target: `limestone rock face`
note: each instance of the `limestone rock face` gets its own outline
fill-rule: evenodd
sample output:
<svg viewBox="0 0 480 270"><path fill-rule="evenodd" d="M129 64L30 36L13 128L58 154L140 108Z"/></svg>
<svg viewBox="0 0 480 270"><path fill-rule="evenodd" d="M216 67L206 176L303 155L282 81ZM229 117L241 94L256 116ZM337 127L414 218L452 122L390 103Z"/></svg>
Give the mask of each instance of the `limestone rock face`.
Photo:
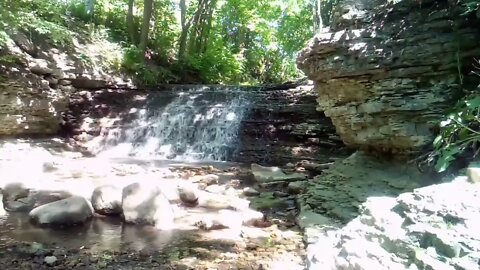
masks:
<svg viewBox="0 0 480 270"><path fill-rule="evenodd" d="M463 87L476 86L475 77L463 75L472 69L472 61L480 55L479 39L480 34L476 26L476 18L461 15L463 11L461 5L451 4L447 1L378 1L346 1L335 12L331 29L318 35L298 54L297 65L314 82L318 97L318 110L322 110L332 121L345 144L352 147L383 152L394 152L411 153L431 142L435 123L446 109L450 107L463 81Z"/></svg>
<svg viewBox="0 0 480 270"><path fill-rule="evenodd" d="M412 192L403 193L396 198L382 197L370 197L362 206L361 215L351 221L342 228L335 230L319 227L312 244L308 247L308 269L478 269L480 258L480 235L477 229L479 225L480 212L477 206L480 186L466 182L466 177L460 177L451 182L416 189ZM452 190L456 191L456 196L452 196Z"/></svg>

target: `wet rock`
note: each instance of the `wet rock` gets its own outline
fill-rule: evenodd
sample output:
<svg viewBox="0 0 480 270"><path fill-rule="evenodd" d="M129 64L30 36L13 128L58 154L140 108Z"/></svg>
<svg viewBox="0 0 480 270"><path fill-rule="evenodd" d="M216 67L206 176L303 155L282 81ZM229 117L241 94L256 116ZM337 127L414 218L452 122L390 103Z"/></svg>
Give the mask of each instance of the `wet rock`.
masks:
<svg viewBox="0 0 480 270"><path fill-rule="evenodd" d="M6 211L13 212L27 212L33 209L35 204L35 200L30 196L30 190L26 188L23 184L19 183L11 183L6 185L2 191L3 197L2 196L3 207Z"/></svg>
<svg viewBox="0 0 480 270"><path fill-rule="evenodd" d="M100 186L96 188L93 192L91 199L92 205L96 212L105 215L117 215L122 213L122 190L116 187L109 185L103 185L105 186Z"/></svg>
<svg viewBox="0 0 480 270"><path fill-rule="evenodd" d="M216 184L212 184L214 185L210 185L205 188L205 191L212 193L220 194L225 192L226 190L225 186L218 185Z"/></svg>
<svg viewBox="0 0 480 270"><path fill-rule="evenodd" d="M260 192L255 189L251 187L247 187L243 189L243 194L246 196L256 196L260 195Z"/></svg>
<svg viewBox="0 0 480 270"><path fill-rule="evenodd" d="M194 183L195 182L204 183L204 184L209 185L218 184L219 176L214 174L209 174L202 176L198 176L192 179Z"/></svg>
<svg viewBox="0 0 480 270"><path fill-rule="evenodd" d="M25 198L21 198L17 200L13 201L6 201L2 204L4 204L4 209L9 212L28 212L32 210L34 208L35 204L35 200L31 197L27 197Z"/></svg>
<svg viewBox="0 0 480 270"><path fill-rule="evenodd" d="M249 206L250 202L247 200L239 198L233 195L229 195L215 194L204 191L200 191L199 193L198 206L210 209L220 210L223 209L234 209L238 210L247 209Z"/></svg>
<svg viewBox="0 0 480 270"><path fill-rule="evenodd" d="M299 163L299 166L302 167L307 170L310 171L318 173L322 172L324 170L329 168L334 163L329 163L321 164L305 160Z"/></svg>
<svg viewBox="0 0 480 270"><path fill-rule="evenodd" d="M242 225L242 215L238 212L230 210L221 210L215 215L206 217L200 221L197 222L196 225L198 227L205 230L213 230L230 228L231 229L240 229Z"/></svg>
<svg viewBox="0 0 480 270"><path fill-rule="evenodd" d="M253 226L259 222L264 220L264 214L258 211L256 211L251 209L247 209L243 211L242 212L242 219L243 225L249 226Z"/></svg>
<svg viewBox="0 0 480 270"><path fill-rule="evenodd" d="M43 171L46 172L50 172L57 171L59 169L57 165L53 162L44 162L42 166L43 167Z"/></svg>
<svg viewBox="0 0 480 270"><path fill-rule="evenodd" d="M293 194L300 194L304 192L305 191L307 182L305 181L296 181L298 182L293 182L289 183L287 189L288 193Z"/></svg>
<svg viewBox="0 0 480 270"><path fill-rule="evenodd" d="M3 201L14 201L19 199L22 198L28 197L29 193L30 193L29 189L25 187L22 183L9 183L2 189Z"/></svg>
<svg viewBox="0 0 480 270"><path fill-rule="evenodd" d="M278 198L272 193L274 192L264 192L257 197L253 197L251 200L252 206L254 209L261 210L268 210L276 208L283 206L287 205L286 204L285 200L282 198Z"/></svg>
<svg viewBox="0 0 480 270"><path fill-rule="evenodd" d="M178 187L178 192L180 200L185 204L189 206L193 206L198 204L198 196L199 190L195 187L191 185L185 185Z"/></svg>
<svg viewBox="0 0 480 270"><path fill-rule="evenodd" d="M168 200L158 187L145 184L133 183L124 188L122 192L122 206L123 216L126 222L140 224L148 224L153 225L157 228L166 230L174 228L173 227L174 214L173 209Z"/></svg>
<svg viewBox="0 0 480 270"><path fill-rule="evenodd" d="M300 173L285 174L279 167L267 167L261 166L257 164L252 164L251 167L252 172L256 181L265 183L266 182L270 182L285 181L289 182L294 181L305 180L307 175Z"/></svg>
<svg viewBox="0 0 480 270"><path fill-rule="evenodd" d="M73 196L68 198L50 203L34 208L29 214L32 221L41 225L71 225L83 223L92 217L93 213L93 208L88 200L80 196Z"/></svg>
<svg viewBox="0 0 480 270"><path fill-rule="evenodd" d="M46 256L44 259L44 261L47 265L52 266L56 264L57 260L58 259L54 256Z"/></svg>

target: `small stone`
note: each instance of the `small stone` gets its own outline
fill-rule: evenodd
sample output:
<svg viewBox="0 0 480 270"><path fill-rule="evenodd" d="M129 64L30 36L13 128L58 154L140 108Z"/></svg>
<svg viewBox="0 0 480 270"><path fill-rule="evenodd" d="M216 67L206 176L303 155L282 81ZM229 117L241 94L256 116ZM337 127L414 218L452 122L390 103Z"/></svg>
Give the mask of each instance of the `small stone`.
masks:
<svg viewBox="0 0 480 270"><path fill-rule="evenodd" d="M247 187L243 189L243 194L246 196L256 196L260 195L260 192L255 189L251 187Z"/></svg>
<svg viewBox="0 0 480 270"><path fill-rule="evenodd" d="M218 184L219 176L212 174L208 174L204 176L200 179L200 182L205 183L208 185Z"/></svg>
<svg viewBox="0 0 480 270"><path fill-rule="evenodd" d="M215 184L212 185L208 186L204 189L208 192L213 193L220 194L226 191L225 186L222 186Z"/></svg>
<svg viewBox="0 0 480 270"><path fill-rule="evenodd" d="M43 165L43 171L46 172L50 172L58 170L58 168L55 164L54 162L44 162Z"/></svg>
<svg viewBox="0 0 480 270"><path fill-rule="evenodd" d="M287 182L297 181L306 179L306 175L301 173L286 174L278 167L267 167L261 166L257 164L251 164L251 170L254 177L256 181L261 183L276 182L286 181Z"/></svg>
<svg viewBox="0 0 480 270"><path fill-rule="evenodd" d="M274 191L273 193L274 197L280 198L281 197L288 197L289 195L290 194L280 191Z"/></svg>
<svg viewBox="0 0 480 270"><path fill-rule="evenodd" d="M289 183L287 189L288 193L293 194L300 194L304 192L305 190L305 181L299 181L297 182L293 182Z"/></svg>
<svg viewBox="0 0 480 270"><path fill-rule="evenodd" d="M480 183L480 168L474 167L469 167L467 170L467 172L468 180L472 183Z"/></svg>
<svg viewBox="0 0 480 270"><path fill-rule="evenodd" d="M44 258L44 262L48 265L51 266L55 265L56 261L57 263L57 258L54 256L47 256Z"/></svg>

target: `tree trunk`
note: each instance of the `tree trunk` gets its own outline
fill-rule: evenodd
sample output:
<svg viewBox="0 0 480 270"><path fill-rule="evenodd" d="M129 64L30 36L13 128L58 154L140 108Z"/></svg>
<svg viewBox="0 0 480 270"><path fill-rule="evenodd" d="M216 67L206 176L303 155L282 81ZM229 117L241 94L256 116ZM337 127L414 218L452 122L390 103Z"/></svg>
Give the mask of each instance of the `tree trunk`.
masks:
<svg viewBox="0 0 480 270"><path fill-rule="evenodd" d="M94 12L95 0L87 0L86 3L86 12L89 17L90 20L93 20L94 16Z"/></svg>
<svg viewBox="0 0 480 270"><path fill-rule="evenodd" d="M187 23L186 13L187 11L187 7L186 0L180 0L181 23L181 33L179 43L178 59L182 60L183 59L185 55L188 32L190 26L190 22Z"/></svg>
<svg viewBox="0 0 480 270"><path fill-rule="evenodd" d="M137 43L136 36L136 32L134 20L133 16L133 12L134 0L129 0L128 3L127 21L127 25L129 34L130 40L133 44L136 44Z"/></svg>
<svg viewBox="0 0 480 270"><path fill-rule="evenodd" d="M320 33L323 27L323 24L321 14L321 0L314 0L313 11L313 26L314 34Z"/></svg>
<svg viewBox="0 0 480 270"><path fill-rule="evenodd" d="M139 47L140 50L145 53L147 47L149 31L150 29L150 21L152 16L153 6L153 0L144 0L144 4L143 21L142 25L141 32Z"/></svg>

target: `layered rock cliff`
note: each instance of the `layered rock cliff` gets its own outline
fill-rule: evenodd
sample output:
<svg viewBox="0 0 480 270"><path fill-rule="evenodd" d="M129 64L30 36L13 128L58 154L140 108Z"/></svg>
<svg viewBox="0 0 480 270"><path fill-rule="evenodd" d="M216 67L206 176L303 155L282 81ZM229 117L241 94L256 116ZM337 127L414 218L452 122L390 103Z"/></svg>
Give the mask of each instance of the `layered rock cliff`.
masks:
<svg viewBox="0 0 480 270"><path fill-rule="evenodd" d="M342 1L343 5L336 10L331 28L316 36L298 56L297 64L315 84L318 95L318 108L331 118L341 138L349 146L365 150L408 153L415 152L432 141L436 122L462 93L462 89L477 85L475 76L466 76L472 70L474 58L480 55L478 21L474 15L462 15L465 11L461 4L450 1L420 1L406 0L393 2L377 0L379 1Z"/></svg>
<svg viewBox="0 0 480 270"><path fill-rule="evenodd" d="M70 47L62 47L49 43L48 38L44 36L26 31L11 30L4 46L0 46L0 137L49 136L57 134L61 126L62 114L67 108L70 96L77 89L95 89L116 86L124 86L128 83L112 74L105 63L107 58L117 56L113 53L107 57L105 51L119 45L103 40L94 40L74 38Z"/></svg>

